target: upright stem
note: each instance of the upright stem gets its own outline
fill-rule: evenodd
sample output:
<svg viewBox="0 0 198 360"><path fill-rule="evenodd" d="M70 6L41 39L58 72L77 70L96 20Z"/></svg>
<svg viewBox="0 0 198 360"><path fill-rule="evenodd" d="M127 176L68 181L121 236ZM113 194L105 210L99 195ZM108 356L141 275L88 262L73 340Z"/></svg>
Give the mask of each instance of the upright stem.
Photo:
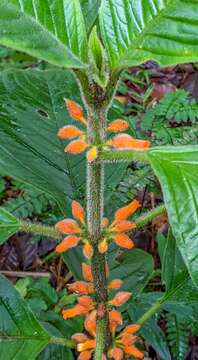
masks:
<svg viewBox="0 0 198 360"><path fill-rule="evenodd" d="M104 182L104 164L96 159L96 160L91 163L87 161L87 212L89 237L93 246L94 252L91 262L94 286L96 296L97 310L97 325L96 346L94 360L101 360L103 354L108 346L110 340L110 336L108 322L108 310L107 312L108 294L106 272L106 262L105 255L99 253L98 246L102 238L102 229L101 225L103 216ZM118 75L115 74L110 78L109 85L105 90L101 88L93 81L89 79L82 73L79 70L76 74L79 81L82 92L83 98L88 114L88 125L87 134L89 144L95 145L99 145L105 141L106 114L112 100L118 80Z"/></svg>
<svg viewBox="0 0 198 360"><path fill-rule="evenodd" d="M101 360L107 337L108 339L108 317L106 305L108 297L106 274L106 265L105 256L99 253L98 249L98 245L101 239L102 235L101 223L103 215L103 204L104 172L104 165L96 160L92 163L87 162L87 204L88 226L89 235L94 249L94 253L91 264L98 310L97 323L97 334L96 343L95 360ZM89 114L88 127L88 131L89 143L96 145L102 143L104 140L104 128L106 121L104 113L96 109L92 109Z"/></svg>

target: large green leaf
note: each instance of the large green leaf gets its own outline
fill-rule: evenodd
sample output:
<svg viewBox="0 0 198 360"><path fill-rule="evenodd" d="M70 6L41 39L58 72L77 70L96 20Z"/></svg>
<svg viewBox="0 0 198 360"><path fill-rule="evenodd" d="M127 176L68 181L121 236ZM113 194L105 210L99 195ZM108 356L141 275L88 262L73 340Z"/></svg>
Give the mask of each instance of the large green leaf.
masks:
<svg viewBox="0 0 198 360"><path fill-rule="evenodd" d="M5 208L0 207L0 245L2 245L7 239L18 231L20 230L20 223L18 219L10 213L4 209Z"/></svg>
<svg viewBox="0 0 198 360"><path fill-rule="evenodd" d="M80 68L86 66L87 56L87 45L86 30L79 0L64 0L60 1L56 0L39 0L35 1L17 0L1 0L0 5L0 44L28 53L33 56L59 66Z"/></svg>
<svg viewBox="0 0 198 360"><path fill-rule="evenodd" d="M98 15L98 11L101 4L101 0L80 0L85 21L87 29L89 32L96 20Z"/></svg>
<svg viewBox="0 0 198 360"><path fill-rule="evenodd" d="M50 336L38 322L29 308L18 292L6 278L0 276L0 340L1 358L8 360L34 360L39 353L41 352L50 341Z"/></svg>
<svg viewBox="0 0 198 360"><path fill-rule="evenodd" d="M194 0L103 0L100 12L100 24L103 40L107 49L109 58L112 68L117 68L135 65L152 59L157 61L163 66L192 61L197 61L198 57L198 2Z"/></svg>
<svg viewBox="0 0 198 360"><path fill-rule="evenodd" d="M126 291L131 291L135 295L141 292L147 284L152 273L154 269L154 263L153 259L151 255L139 249L134 249L129 251L125 251L112 263L111 269L110 279L119 278L123 280L123 285L122 289Z"/></svg>
<svg viewBox="0 0 198 360"><path fill-rule="evenodd" d="M162 188L172 230L177 242L177 245L181 253L190 274L194 282L198 285L198 146L184 147L164 147L154 148L149 151L148 156L153 168L161 183Z"/></svg>

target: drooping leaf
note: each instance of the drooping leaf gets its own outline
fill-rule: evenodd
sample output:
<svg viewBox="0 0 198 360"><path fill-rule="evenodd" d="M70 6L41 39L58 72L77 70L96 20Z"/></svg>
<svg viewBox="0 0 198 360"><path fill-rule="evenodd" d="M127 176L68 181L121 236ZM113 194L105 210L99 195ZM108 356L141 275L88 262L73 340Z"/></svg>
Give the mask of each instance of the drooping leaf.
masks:
<svg viewBox="0 0 198 360"><path fill-rule="evenodd" d="M10 213L4 209L5 208L0 207L0 245L4 243L7 239L18 231L20 230L20 224L19 220Z"/></svg>
<svg viewBox="0 0 198 360"><path fill-rule="evenodd" d="M101 0L80 0L81 5L85 21L88 32L90 30L95 22L98 15L98 11L101 4Z"/></svg>
<svg viewBox="0 0 198 360"><path fill-rule="evenodd" d="M0 4L0 44L28 53L33 56L47 61L52 64L60 66L78 68L86 66L87 56L87 47L86 30L79 0L66 0L60 1L46 0L28 1L22 0L18 1L14 0L2 0Z"/></svg>
<svg viewBox="0 0 198 360"><path fill-rule="evenodd" d="M154 263L153 259L151 255L139 249L133 249L135 250L125 251L121 256L120 255L111 268L110 278L115 279L122 279L123 283L122 289L126 291L130 291L136 295L142 291L148 282L154 268Z"/></svg>
<svg viewBox="0 0 198 360"><path fill-rule="evenodd" d="M136 65L144 62L148 60L155 60L162 66L193 61L197 61L198 55L198 49L197 45L198 37L198 1L186 0L118 0L103 0L100 12L100 25L103 39L112 68L119 68Z"/></svg>
<svg viewBox="0 0 198 360"><path fill-rule="evenodd" d="M36 357L45 347L50 341L50 336L39 323L24 300L23 300L18 292L7 279L0 275L0 341L1 355L2 359L11 360L34 360Z"/></svg>
<svg viewBox="0 0 198 360"><path fill-rule="evenodd" d="M148 154L151 164L160 181L164 196L165 204L167 209L172 230L177 242L177 245L181 253L185 263L192 278L196 285L198 285L198 195L198 146L187 146L185 147L161 147L151 149Z"/></svg>
<svg viewBox="0 0 198 360"><path fill-rule="evenodd" d="M179 251L176 244L176 241L173 235L171 230L170 230L167 237L161 234L157 236L159 252L161 261L162 272L161 277L162 275L162 280L165 285L166 291L168 291L173 286L175 279L180 272L186 270L186 267Z"/></svg>

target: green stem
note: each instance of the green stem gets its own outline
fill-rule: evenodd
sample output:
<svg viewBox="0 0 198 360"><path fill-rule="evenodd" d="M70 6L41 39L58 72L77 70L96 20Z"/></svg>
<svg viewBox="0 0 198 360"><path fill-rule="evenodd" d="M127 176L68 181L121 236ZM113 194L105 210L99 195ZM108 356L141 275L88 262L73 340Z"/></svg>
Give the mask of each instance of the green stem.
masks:
<svg viewBox="0 0 198 360"><path fill-rule="evenodd" d="M136 323L140 325L141 327L148 319L149 321L149 318L156 314L156 313L160 308L162 305L164 301L164 297L163 297L160 299L155 303L153 305Z"/></svg>
<svg viewBox="0 0 198 360"><path fill-rule="evenodd" d="M27 233L32 233L37 235L41 235L54 238L55 239L61 240L62 238L62 234L57 230L53 227L45 226L38 224L29 223L22 221L20 221L20 230Z"/></svg>
<svg viewBox="0 0 198 360"><path fill-rule="evenodd" d="M135 161L141 161L145 163L148 163L149 161L147 156L148 150L143 151L127 150L104 150L101 152L100 159L106 162L130 162L134 160Z"/></svg>
<svg viewBox="0 0 198 360"><path fill-rule="evenodd" d="M161 215L166 213L166 208L164 204L163 204L146 213L135 219L135 223L137 226L138 227L142 227L153 220L154 219Z"/></svg>
<svg viewBox="0 0 198 360"><path fill-rule="evenodd" d="M65 346L71 348L76 348L76 344L75 341L63 338L52 337L50 340L50 343L53 344Z"/></svg>

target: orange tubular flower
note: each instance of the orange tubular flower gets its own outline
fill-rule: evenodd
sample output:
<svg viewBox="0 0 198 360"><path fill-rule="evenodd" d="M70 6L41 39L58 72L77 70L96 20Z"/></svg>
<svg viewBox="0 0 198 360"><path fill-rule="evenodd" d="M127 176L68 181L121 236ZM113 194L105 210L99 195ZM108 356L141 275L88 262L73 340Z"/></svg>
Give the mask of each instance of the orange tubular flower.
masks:
<svg viewBox="0 0 198 360"><path fill-rule="evenodd" d="M110 349L108 353L109 357L114 359L115 360L122 360L124 357L124 353L128 355L132 356L137 359L142 359L144 358L144 354L138 349L134 346L134 344L138 339L138 337L133 335L134 333L140 329L139 325L134 324L128 326L119 334L118 334L114 340L114 347Z"/></svg>
<svg viewBox="0 0 198 360"><path fill-rule="evenodd" d="M89 314L85 320L85 321L84 325L86 330L91 336L96 337L96 311L93 311L93 312Z"/></svg>
<svg viewBox="0 0 198 360"><path fill-rule="evenodd" d="M135 200L133 200L130 204L117 210L114 217L114 220L113 224L116 224L125 220L135 212L136 212L137 209L141 207L139 201Z"/></svg>
<svg viewBox="0 0 198 360"><path fill-rule="evenodd" d="M59 222L55 225L55 228L61 232L61 233L66 234L80 234L81 232L81 230L76 221L72 219L66 219Z"/></svg>
<svg viewBox="0 0 198 360"><path fill-rule="evenodd" d="M84 263L82 265L82 269L83 277L86 281L91 282L93 282L93 278L91 270L91 268L88 264Z"/></svg>
<svg viewBox="0 0 198 360"><path fill-rule="evenodd" d="M89 162L92 162L97 159L98 154L98 150L96 146L93 146L87 153L87 160L88 158Z"/></svg>
<svg viewBox="0 0 198 360"><path fill-rule="evenodd" d="M67 309L62 311L63 318L65 319L72 318L76 316L83 316L87 314L87 312L88 312L86 307L82 306L79 304L75 305L73 308Z"/></svg>
<svg viewBox="0 0 198 360"><path fill-rule="evenodd" d="M74 334L71 338L73 338L71 339L78 343L82 343L88 340L88 339L87 335L86 335L82 333L78 333Z"/></svg>
<svg viewBox="0 0 198 360"><path fill-rule="evenodd" d="M92 356L92 352L94 351L85 351L81 352L77 359L78 360L90 360Z"/></svg>
<svg viewBox="0 0 198 360"><path fill-rule="evenodd" d="M110 124L106 129L106 131L113 132L120 132L124 131L128 129L129 125L126 121L122 120L118 120L120 119L116 120L111 123Z"/></svg>
<svg viewBox="0 0 198 360"><path fill-rule="evenodd" d="M107 142L107 144L115 148L122 149L134 149L132 150L140 151L148 149L150 146L150 141L146 140L143 140L135 139L129 135L127 134L120 134L116 136L111 140Z"/></svg>
<svg viewBox="0 0 198 360"><path fill-rule="evenodd" d="M90 296L80 296L82 297L78 298L78 303L82 306L87 309L87 313L88 312L94 309L95 305L95 303Z"/></svg>
<svg viewBox="0 0 198 360"><path fill-rule="evenodd" d="M74 218L78 220L83 224L84 224L85 220L85 213L83 208L77 201L73 201L72 204L72 213Z"/></svg>
<svg viewBox="0 0 198 360"><path fill-rule="evenodd" d="M120 234L112 236L114 242L120 247L127 249L132 249L134 246L134 244L132 240L125 234Z"/></svg>
<svg viewBox="0 0 198 360"><path fill-rule="evenodd" d="M79 294L92 294L94 292L93 287L93 285L82 281L77 281L73 283L68 285L69 290L72 292Z"/></svg>
<svg viewBox="0 0 198 360"><path fill-rule="evenodd" d="M108 286L108 289L113 290L117 290L121 288L123 283L122 280L118 279L114 279L116 280L112 280Z"/></svg>
<svg viewBox="0 0 198 360"><path fill-rule="evenodd" d="M116 224L114 228L113 227L112 231L119 233L127 232L132 230L136 228L136 224L132 223L133 222L127 221L126 220L121 222L120 222Z"/></svg>
<svg viewBox="0 0 198 360"><path fill-rule="evenodd" d="M104 239L99 243L98 247L98 251L102 254L104 254L108 249L108 243L106 239Z"/></svg>
<svg viewBox="0 0 198 360"><path fill-rule="evenodd" d="M79 243L81 239L81 238L71 235L69 236L68 236L58 245L57 245L55 250L57 253L61 253L65 252L70 249L77 246Z"/></svg>
<svg viewBox="0 0 198 360"><path fill-rule="evenodd" d="M81 130L76 127L77 126L67 125L69 126L65 126L58 131L57 136L63 139L72 139L82 135L83 134L84 134Z"/></svg>
<svg viewBox="0 0 198 360"><path fill-rule="evenodd" d="M116 347L112 349L111 349L108 354L110 358L113 358L115 360L123 360L124 356L124 354L123 350L117 347Z"/></svg>
<svg viewBox="0 0 198 360"><path fill-rule="evenodd" d="M89 147L91 146L84 141L79 139L80 140L75 140L68 144L65 149L64 151L72 154L79 154L83 152Z"/></svg>
<svg viewBox="0 0 198 360"><path fill-rule="evenodd" d="M90 242L88 241L86 241L85 245L83 247L83 252L84 256L88 259L91 259L93 255L93 253L94 251L92 246Z"/></svg>
<svg viewBox="0 0 198 360"><path fill-rule="evenodd" d="M124 304L128 301L132 294L129 292L118 292L114 298L110 301L109 300L109 304L113 306L118 307Z"/></svg>
<svg viewBox="0 0 198 360"><path fill-rule="evenodd" d="M87 125L87 121L86 120L81 106L74 101L73 101L69 99L65 99L65 103L70 116L72 118L79 121L85 125Z"/></svg>
<svg viewBox="0 0 198 360"><path fill-rule="evenodd" d="M123 320L121 315L119 311L112 309L109 313L109 322L110 330L113 336L114 337L116 329L117 329L117 327L123 324Z"/></svg>

